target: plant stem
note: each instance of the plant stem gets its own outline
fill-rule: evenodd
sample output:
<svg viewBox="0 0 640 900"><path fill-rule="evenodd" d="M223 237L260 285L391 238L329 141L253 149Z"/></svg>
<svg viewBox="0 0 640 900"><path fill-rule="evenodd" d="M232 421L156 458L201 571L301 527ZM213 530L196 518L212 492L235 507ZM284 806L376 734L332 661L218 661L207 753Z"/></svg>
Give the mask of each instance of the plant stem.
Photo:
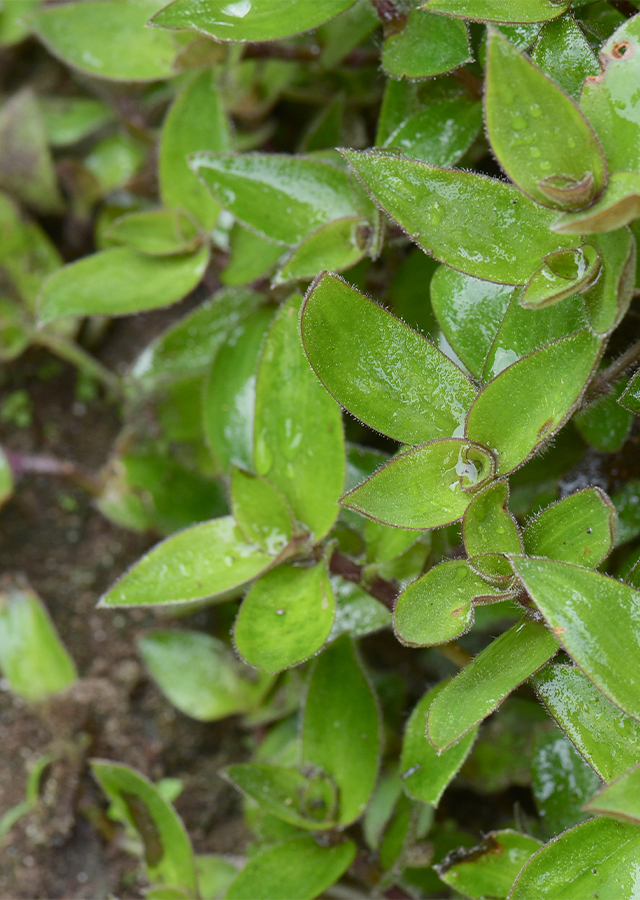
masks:
<svg viewBox="0 0 640 900"><path fill-rule="evenodd" d="M117 376L95 358L76 343L62 336L44 332L34 332L33 337L34 342L49 349L52 353L69 362L89 376L97 380L118 397L123 398L123 392L120 380Z"/></svg>
<svg viewBox="0 0 640 900"><path fill-rule="evenodd" d="M24 474L47 475L68 478L76 483L89 493L95 496L100 495L102 488L102 482L98 477L78 466L70 460L63 460L50 456L38 454L25 454L4 450L5 454L14 475L17 478Z"/></svg>
<svg viewBox="0 0 640 900"><path fill-rule="evenodd" d="M640 341L637 341L604 370L594 377L586 389L582 404L583 408L608 393L615 383L627 373L640 359Z"/></svg>

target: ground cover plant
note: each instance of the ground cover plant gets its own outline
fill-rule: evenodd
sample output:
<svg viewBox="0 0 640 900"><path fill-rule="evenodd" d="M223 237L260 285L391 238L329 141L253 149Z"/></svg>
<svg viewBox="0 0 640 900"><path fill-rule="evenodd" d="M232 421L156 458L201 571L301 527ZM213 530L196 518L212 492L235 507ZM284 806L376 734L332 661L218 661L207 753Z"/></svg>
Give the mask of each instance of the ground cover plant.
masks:
<svg viewBox="0 0 640 900"><path fill-rule="evenodd" d="M637 250L640 214L640 3L569 0L172 0L91 0L57 3L15 0L0 7L0 36L8 75L0 115L0 357L15 368L37 345L76 367L78 396L117 409L123 428L101 469L7 448L0 452L0 495L10 505L25 471L72 479L111 523L154 538L153 547L108 587L99 602L99 616L147 615L124 620L150 679L188 722L239 721L246 737L235 758L217 773L239 792L251 841L232 855L201 853L175 810L180 763L155 782L120 758L97 756L85 729L34 762L24 798L0 818L3 839L42 802L42 780L53 760L74 758L79 774L100 789L81 811L102 838L139 858L147 898L469 897L528 898L635 897L640 845L640 396ZM0 665L8 689L43 715L84 682L41 600L20 578L10 578L0 589ZM126 369L105 364L100 345L116 319L178 304L178 311ZM18 429L29 415L28 391L6 392L0 416Z"/></svg>

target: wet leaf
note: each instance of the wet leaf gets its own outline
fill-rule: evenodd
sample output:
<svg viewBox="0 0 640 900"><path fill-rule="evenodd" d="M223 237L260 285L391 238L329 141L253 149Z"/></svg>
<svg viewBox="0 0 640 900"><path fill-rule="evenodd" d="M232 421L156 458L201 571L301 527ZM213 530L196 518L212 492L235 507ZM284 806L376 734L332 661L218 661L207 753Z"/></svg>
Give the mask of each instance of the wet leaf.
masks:
<svg viewBox="0 0 640 900"><path fill-rule="evenodd" d="M492 583L505 584L512 580L512 570L509 562L498 554L522 552L522 542L518 526L507 508L509 491L507 482L501 481L489 485L475 494L464 515L462 526L463 541L468 557L473 558L472 564L481 576Z"/></svg>
<svg viewBox="0 0 640 900"><path fill-rule="evenodd" d="M540 847L541 843L536 838L506 829L489 833L478 846L457 854L453 852L451 862L447 858L437 866L436 870L443 882L459 893L467 897L482 900L486 897L506 898L515 879L523 866Z"/></svg>
<svg viewBox="0 0 640 900"><path fill-rule="evenodd" d="M93 759L90 764L93 774L103 790L109 798L121 820L129 823L142 838L149 879L172 886L179 885L192 893L197 889L193 853L190 842L183 824L173 808L162 796L157 787L150 783L144 776L127 766L105 760Z"/></svg>
<svg viewBox="0 0 640 900"><path fill-rule="evenodd" d="M640 671L638 667L640 636L637 626L640 605L640 592L625 584L600 573L562 562L542 559L513 558L513 565L527 591L558 639L579 667L610 700L634 718L640 718L640 703L637 686L640 681ZM620 659L625 660L625 666L620 666Z"/></svg>
<svg viewBox="0 0 640 900"><path fill-rule="evenodd" d="M418 161L401 158L380 152L343 151L344 155L361 179L374 199L389 216L401 226L415 243L447 265L478 278L509 284L523 284L530 278L544 256L558 250L578 245L567 236L553 235L549 230L555 214L534 203L513 186L469 172L442 169ZM474 209L474 215L469 217L469 209Z"/></svg>
<svg viewBox="0 0 640 900"><path fill-rule="evenodd" d="M396 456L360 485L343 496L341 503L345 506L386 524L417 530L440 527L460 519L469 504L472 495L467 491L479 487L493 475L493 460L485 449L462 439L441 439L419 446Z"/></svg>
<svg viewBox="0 0 640 900"><path fill-rule="evenodd" d="M173 63L178 47L171 32L145 28L149 19L159 8L159 0L138 0L134 3L123 4L120 0L86 0L50 7L43 7L35 14L32 29L53 55L72 67L93 76L119 81L153 81L174 75Z"/></svg>
<svg viewBox="0 0 640 900"><path fill-rule="evenodd" d="M561 214L551 225L553 231L568 235L589 234L612 231L623 227L640 216L640 176L633 172L618 172L611 173L605 189L599 198L590 206L585 209Z"/></svg>
<svg viewBox="0 0 640 900"><path fill-rule="evenodd" d="M186 210L207 229L214 227L220 211L220 206L188 166L188 158L190 154L201 151L228 152L231 147L231 137L229 124L218 88L215 71L207 70L192 80L173 102L164 121L160 139L158 165L159 188L161 199L166 207Z"/></svg>
<svg viewBox="0 0 640 900"><path fill-rule="evenodd" d="M116 247L94 253L56 270L43 284L39 298L39 315L41 323L68 316L106 315L124 315L165 306L180 300L199 283L208 263L209 251L206 246L194 253L169 257L152 257L143 255L128 247Z"/></svg>
<svg viewBox="0 0 640 900"><path fill-rule="evenodd" d="M230 212L244 225L261 236L277 244L293 246L299 243L322 226L334 220L358 215L356 196L346 172L331 163L312 158L270 154L219 155L198 153L191 157L190 166L218 203Z"/></svg>
<svg viewBox="0 0 640 900"><path fill-rule="evenodd" d="M569 6L569 0L510 0L507 10L503 0L475 0L472 9L466 0L425 0L423 8L473 20L508 23L530 23L551 20L563 14Z"/></svg>
<svg viewBox="0 0 640 900"><path fill-rule="evenodd" d="M545 257L540 267L525 286L520 298L520 304L526 308L539 309L559 302L577 293L584 294L593 283L601 279L601 257L595 246L584 245L576 250L559 251Z"/></svg>
<svg viewBox="0 0 640 900"><path fill-rule="evenodd" d="M636 766L616 779L613 783L607 785L585 805L585 809L589 812L604 814L636 825L640 825L640 766Z"/></svg>
<svg viewBox="0 0 640 900"><path fill-rule="evenodd" d="M533 897L539 900L571 900L578 896L592 896L597 893L599 900L620 900L620 896L633 896L637 877L637 858L640 851L640 829L604 818L598 818L581 824L559 836L544 846L525 866L518 877L509 896L509 900L529 900Z"/></svg>
<svg viewBox="0 0 640 900"><path fill-rule="evenodd" d="M614 507L606 494L598 488L588 488L577 492L548 507L529 523L523 533L524 547L528 555L548 558L591 568L598 566L606 557L612 548L616 529L616 515Z"/></svg>
<svg viewBox="0 0 640 900"><path fill-rule="evenodd" d="M277 555L288 545L292 535L291 513L284 499L275 488L262 478L245 471L233 465L231 469L231 503L235 519L248 542L256 544L271 555Z"/></svg>
<svg viewBox="0 0 640 900"><path fill-rule="evenodd" d="M385 72L393 77L426 78L448 72L472 60L467 29L464 23L458 20L432 13L419 7L411 10L402 30L387 37L384 43L382 53L382 66Z"/></svg>
<svg viewBox="0 0 640 900"><path fill-rule="evenodd" d="M376 304L335 276L323 274L312 286L304 304L301 323L304 346L309 361L329 392L354 415L372 427L398 440L412 444L431 439L450 436L460 426L476 392L468 378L436 347Z"/></svg>
<svg viewBox="0 0 640 900"><path fill-rule="evenodd" d="M593 331L601 335L609 334L623 318L629 307L634 292L636 260L636 243L634 237L628 228L622 228L611 232L591 236L590 241L599 251L602 263L598 278L584 293L585 309L588 321Z"/></svg>
<svg viewBox="0 0 640 900"><path fill-rule="evenodd" d="M485 95L485 118L487 131L495 156L511 179L529 196L543 206L576 209L589 205L602 190L606 182L607 172L604 156L592 130L576 104L539 69L502 36L499 31L493 30L490 34L488 46Z"/></svg>
<svg viewBox="0 0 640 900"><path fill-rule="evenodd" d="M319 541L331 527L338 513L337 502L343 489L345 473L345 452L340 408L324 389L310 368L304 353L299 333L299 314L302 298L295 294L281 309L268 334L262 353L257 376L254 436L254 457L256 471L276 487L289 503L296 518L313 532L314 540Z"/></svg>
<svg viewBox="0 0 640 900"><path fill-rule="evenodd" d="M356 847L352 840L330 847L322 847L311 837L303 836L270 846L254 855L229 887L225 900L290 900L294 897L304 900L312 900L320 895L343 875L355 857Z"/></svg>
<svg viewBox="0 0 640 900"><path fill-rule="evenodd" d="M249 284L261 277L266 276L271 272L286 251L281 245L270 242L235 222L229 236L229 245L230 259L220 277L223 284L232 285L240 285Z"/></svg>
<svg viewBox="0 0 640 900"><path fill-rule="evenodd" d="M149 256L168 256L193 252L203 242L193 221L185 215L169 210L156 210L149 212L139 212L127 214L116 219L105 236L111 242L129 247Z"/></svg>
<svg viewBox="0 0 640 900"><path fill-rule="evenodd" d="M557 652L558 644L554 636L544 625L528 620L522 620L498 637L456 676L435 699L428 714L428 738L436 748L445 749L494 711L507 696L526 679L544 665Z"/></svg>
<svg viewBox="0 0 640 900"><path fill-rule="evenodd" d="M481 391L468 414L466 428L468 438L487 447L495 454L497 462L496 475L506 474L516 468L533 454L538 447L561 427L577 404L598 360L602 344L589 331L585 330L552 343L507 367Z"/></svg>
<svg viewBox="0 0 640 900"><path fill-rule="evenodd" d="M257 706L273 683L273 678L267 674L253 672L242 665L227 646L212 636L200 632L184 630L159 630L146 635L138 640L138 649L148 671L162 692L178 710L199 721L213 721L248 711Z"/></svg>
<svg viewBox="0 0 640 900"><path fill-rule="evenodd" d="M531 55L532 61L569 95L574 101L579 101L583 83L587 77L597 75L600 68L596 57L583 32L571 15L566 15L544 24Z"/></svg>
<svg viewBox="0 0 640 900"><path fill-rule="evenodd" d="M232 765L223 770L225 776L238 788L275 816L299 828L319 830L335 827L334 817L337 800L335 788L328 777L319 773L308 778L298 770L281 766L250 763Z"/></svg>
<svg viewBox="0 0 640 900"><path fill-rule="evenodd" d="M436 807L445 789L457 773L471 750L477 734L477 728L472 729L465 737L445 751L439 753L429 741L426 734L426 726L429 709L433 701L448 682L444 681L435 686L423 696L411 713L404 732L400 767L402 782L405 791L410 797Z"/></svg>
<svg viewBox="0 0 640 900"><path fill-rule="evenodd" d="M636 416L640 415L640 372L636 372L625 387L618 401L623 407L631 412Z"/></svg>
<svg viewBox="0 0 640 900"><path fill-rule="evenodd" d="M358 215L346 218L337 219L324 225L305 240L286 257L284 263L273 279L273 284L280 284L300 279L312 279L319 271L327 269L336 272L340 272L353 266L365 256L371 231L367 222Z"/></svg>
<svg viewBox="0 0 640 900"><path fill-rule="evenodd" d="M512 286L496 284L478 279L446 266L438 266L431 283L431 297L433 308L439 324L448 341L464 364L475 377L481 379L486 358L504 317L514 290Z"/></svg>
<svg viewBox="0 0 640 900"><path fill-rule="evenodd" d="M271 672L281 671L299 663L313 655L322 647L329 635L335 617L335 599L324 563L320 563L308 568L282 565L263 575L253 585L242 604L234 628L234 638L237 649L244 659L252 665Z"/></svg>
<svg viewBox="0 0 640 900"><path fill-rule="evenodd" d="M236 41L247 42L275 40L312 30L352 6L356 0L316 0L311 4L304 0L240 0L230 3L225 0L175 0L153 17L153 24L167 28L198 30L220 41Z"/></svg>
<svg viewBox="0 0 640 900"><path fill-rule="evenodd" d="M601 777L606 782L612 781L636 763L640 755L640 724L623 712L603 695L578 667L567 665L551 665L546 667L534 677L534 685L540 698L579 752Z"/></svg>
<svg viewBox="0 0 640 900"><path fill-rule="evenodd" d="M38 702L57 692L69 687L77 678L76 666L61 641L45 606L33 591L10 583L0 593L0 667L11 691L29 702Z"/></svg>
<svg viewBox="0 0 640 900"><path fill-rule="evenodd" d="M380 742L380 724L376 698L362 669L352 640L344 634L326 649L312 668L302 722L302 764L317 766L332 778L338 789L338 810L337 821L343 826L350 824L363 813L376 783L379 764ZM343 689L348 683L349 691Z"/></svg>
<svg viewBox="0 0 640 900"><path fill-rule="evenodd" d="M228 338L216 356L203 392L203 425L205 436L217 463L224 472L228 471L232 461L251 470L253 466L254 417L256 378L261 351L276 310L262 307L240 320L228 334Z"/></svg>
<svg viewBox="0 0 640 900"><path fill-rule="evenodd" d="M273 564L275 558L246 542L232 517L224 517L195 525L173 535L157 545L118 581L100 600L101 607L149 605L168 603L181 603L219 595L249 581Z"/></svg>
<svg viewBox="0 0 640 900"><path fill-rule="evenodd" d="M347 633L356 639L391 626L391 615L387 607L367 593L357 585L343 580L335 575L331 580L336 600L336 613L333 625L328 640L332 641L341 635Z"/></svg>

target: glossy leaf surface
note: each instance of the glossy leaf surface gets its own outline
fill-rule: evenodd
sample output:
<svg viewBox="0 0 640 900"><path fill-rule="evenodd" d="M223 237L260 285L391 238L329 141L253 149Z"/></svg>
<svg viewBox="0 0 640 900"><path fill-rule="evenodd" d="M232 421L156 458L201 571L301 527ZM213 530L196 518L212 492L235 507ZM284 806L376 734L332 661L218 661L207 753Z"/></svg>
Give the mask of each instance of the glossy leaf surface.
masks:
<svg viewBox="0 0 640 900"><path fill-rule="evenodd" d="M351 840L332 847L321 847L312 837L302 836L269 847L254 855L230 886L225 896L227 900L290 900L294 897L304 900L314 900L341 877L353 860L357 848Z"/></svg>
<svg viewBox="0 0 640 900"><path fill-rule="evenodd" d="M353 583L347 582L338 577L333 577L331 581L336 599L336 614L330 635L328 640L333 640L346 632L354 638L362 637L389 627L391 623L391 615L387 607Z"/></svg>
<svg viewBox="0 0 640 900"><path fill-rule="evenodd" d="M195 525L173 535L157 545L117 582L99 603L104 607L187 602L221 594L250 580L273 564L274 558L246 541L232 517L224 517Z"/></svg>
<svg viewBox="0 0 640 900"><path fill-rule="evenodd" d="M302 763L317 766L330 776L338 787L338 822L344 826L356 820L363 812L375 785L378 771L380 746L379 715L375 697L357 657L353 643L347 635L343 635L327 648L315 663L311 673L302 724ZM343 688L346 684L350 685L348 694Z"/></svg>
<svg viewBox="0 0 640 900"><path fill-rule="evenodd" d="M637 876L637 858L640 851L640 828L603 818L585 822L559 836L544 846L526 865L518 877L509 896L509 900L529 900L532 896L540 900L573 900L578 896L592 896L597 892L599 900L620 900L621 895L633 897L636 892Z"/></svg>
<svg viewBox="0 0 640 900"><path fill-rule="evenodd" d="M637 624L640 607L640 593L627 585L594 571L553 560L514 558L514 566L526 589L558 639L576 663L603 693L618 706L634 718L640 719L640 700L637 686L640 682L640 668L638 664L640 640ZM620 667L620 659L625 659L624 668Z"/></svg>
<svg viewBox="0 0 640 900"><path fill-rule="evenodd" d="M598 813L627 821L640 826L640 766L636 765L631 771L627 772L608 785L586 804L586 809L590 812Z"/></svg>
<svg viewBox="0 0 640 900"><path fill-rule="evenodd" d="M230 3L225 0L175 0L153 17L153 24L167 28L183 29L187 28L203 32L220 41L237 41L246 42L274 40L314 29L328 20L350 8L356 0L316 0L311 4L303 0L240 0Z"/></svg>
<svg viewBox="0 0 640 900"><path fill-rule="evenodd" d="M418 7L409 12L405 26L400 32L390 35L384 42L382 54L382 66L385 72L394 77L423 78L431 77L448 72L471 61L468 33L465 24L461 21L432 13Z"/></svg>
<svg viewBox="0 0 640 900"><path fill-rule="evenodd" d="M295 245L330 221L358 215L354 192L350 184L348 174L333 164L318 159L271 154L216 155L199 153L191 157L190 167L203 182L220 205L227 209L243 224L260 235L278 244Z"/></svg>
<svg viewBox="0 0 640 900"><path fill-rule="evenodd" d="M229 125L214 73L210 69L197 76L178 96L170 107L163 124L159 147L158 170L160 196L166 207L186 210L207 229L214 227L220 211L220 206L188 166L188 158L190 154L200 151L228 152L231 148L231 137Z"/></svg>
<svg viewBox="0 0 640 900"><path fill-rule="evenodd" d="M455 776L471 750L477 734L477 728L473 729L458 742L443 752L438 752L427 738L426 727L428 712L433 701L443 688L446 682L441 682L424 695L413 710L407 722L403 739L400 767L402 782L405 791L410 797L436 807L446 787Z"/></svg>
<svg viewBox="0 0 640 900"><path fill-rule="evenodd" d="M449 437L462 422L466 411L477 393L468 378L435 346L376 304L335 276L324 274L312 287L303 306L301 325L304 348L310 363L329 392L354 415L372 427L400 441L413 444L442 437Z"/></svg>
<svg viewBox="0 0 640 900"><path fill-rule="evenodd" d="M566 665L551 665L543 669L533 680L539 696L580 753L606 782L612 781L637 763L640 753L640 724L611 703L577 667Z"/></svg>
<svg viewBox="0 0 640 900"><path fill-rule="evenodd" d="M599 334L606 335L619 323L628 310L635 286L636 246L635 239L628 228L621 228L611 232L590 236L589 240L599 251L602 262L600 273L594 284L584 292L585 309L588 321L594 331Z"/></svg>
<svg viewBox="0 0 640 900"><path fill-rule="evenodd" d="M565 235L607 232L621 228L640 216L640 176L634 172L618 172L611 173L605 189L593 204L585 209L561 214L551 226L554 231Z"/></svg>
<svg viewBox="0 0 640 900"><path fill-rule="evenodd" d="M324 564L320 563L308 568L282 565L265 574L253 585L242 604L234 628L234 640L239 653L252 665L274 673L297 664L311 656L321 648L330 633L335 614L335 599Z"/></svg>
<svg viewBox="0 0 640 900"><path fill-rule="evenodd" d="M232 465L231 476L231 503L235 519L248 542L256 544L271 555L276 555L284 549L291 539L292 533L291 513L284 499L275 488L263 479Z"/></svg>
<svg viewBox="0 0 640 900"><path fill-rule="evenodd" d="M515 879L524 865L541 846L536 838L507 829L495 832L490 832L478 846L466 851L462 851L460 860L454 859L450 864L443 862L435 868L443 882L464 896L481 900L486 897L499 897L506 898Z"/></svg>
<svg viewBox="0 0 640 900"><path fill-rule="evenodd" d="M430 709L428 719L428 737L436 748L445 749L494 711L511 691L542 666L554 655L559 646L554 636L544 625L531 621L523 620L498 637L456 676L435 699Z"/></svg>
<svg viewBox="0 0 640 900"><path fill-rule="evenodd" d="M529 523L523 534L524 547L528 555L544 557L591 568L598 566L612 549L616 526L616 512L606 494L598 488L588 488L577 492L548 507Z"/></svg>
<svg viewBox="0 0 640 900"><path fill-rule="evenodd" d="M543 71L575 101L579 100L584 81L589 76L598 75L599 67L596 57L583 32L571 15L566 15L553 20L544 25L531 54L532 61Z"/></svg>
<svg viewBox="0 0 640 900"><path fill-rule="evenodd" d="M493 460L484 448L461 439L443 439L416 447L395 457L364 482L342 498L342 504L380 522L404 528L423 530L448 524L461 518L471 499L471 494L462 489L479 487L492 474Z"/></svg>
<svg viewBox="0 0 640 900"><path fill-rule="evenodd" d="M196 890L196 880L193 853L190 842L182 822L171 805L164 799L158 789L139 773L127 766L106 760L92 759L91 764L92 772L115 808L118 816L136 829L143 841L145 860L150 879L169 885L180 885L191 891Z"/></svg>
<svg viewBox="0 0 640 900"><path fill-rule="evenodd" d="M488 135L497 159L509 176L525 193L543 206L573 209L586 206L600 193L606 182L606 162L593 132L576 104L544 74L496 30L490 33L488 46L485 95L485 118Z"/></svg>
<svg viewBox="0 0 640 900"><path fill-rule="evenodd" d="M158 9L158 0L138 0L134 3L123 4L118 0L85 0L41 9L34 18L34 32L52 53L70 66L93 76L120 81L153 81L173 76L173 62L177 49L173 36L168 32L145 27L149 19Z"/></svg>
<svg viewBox="0 0 640 900"><path fill-rule="evenodd" d="M439 266L431 281L431 298L433 309L439 324L448 341L464 364L475 377L482 378L485 361L505 314L514 291L513 287L480 280L446 266Z"/></svg>
<svg viewBox="0 0 640 900"><path fill-rule="evenodd" d="M208 248L204 247L195 253L170 257L152 257L143 255L128 247L115 247L95 253L63 267L52 274L43 285L39 300L40 321L47 322L64 316L109 315L124 315L169 305L182 298L198 284L205 270L209 256Z"/></svg>
<svg viewBox="0 0 640 900"><path fill-rule="evenodd" d="M560 428L577 403L598 359L601 344L586 329L571 336L557 341L510 365L482 390L471 408L467 419L466 433L469 438L490 449L497 458L497 474L506 474L519 466L547 439Z"/></svg>
<svg viewBox="0 0 640 900"><path fill-rule="evenodd" d="M545 258L540 267L525 286L520 299L521 305L527 308L539 309L559 302L577 293L584 293L599 277L601 266L600 256L595 246L584 245L576 250L560 251Z"/></svg>
<svg viewBox="0 0 640 900"><path fill-rule="evenodd" d="M270 676L251 672L241 665L228 647L216 638L200 632L184 630L159 630L146 635L138 641L138 648L147 669L165 695L182 713L201 721L213 721L247 711L257 705L271 685L273 680Z"/></svg>
<svg viewBox="0 0 640 900"><path fill-rule="evenodd" d="M448 265L475 277L502 283L519 284L525 283L537 268L541 259L549 253L576 245L568 238L548 232L554 213L539 206L506 183L467 172L442 169L424 163L377 152L360 153L344 150L344 154L374 199L407 233L422 249ZM469 216L469 209L475 209L475 216Z"/></svg>
<svg viewBox="0 0 640 900"><path fill-rule="evenodd" d="M263 350L257 375L254 435L254 457L256 470L278 489L289 503L296 518L310 528L316 540L320 540L333 524L338 512L337 502L343 488L345 474L345 453L340 409L317 380L305 357L299 333L299 312L302 298L296 294L282 307L269 332Z"/></svg>
<svg viewBox="0 0 640 900"><path fill-rule="evenodd" d="M33 591L10 584L0 592L0 668L12 692L30 702L38 702L57 692L69 687L77 677L76 667L57 634L53 623L44 605Z"/></svg>
<svg viewBox="0 0 640 900"><path fill-rule="evenodd" d="M475 494L469 506L465 512L462 525L463 539L466 552L469 557L477 557L473 562L478 571L489 580L509 580L512 573L511 567L506 559L493 555L505 553L518 553L522 551L522 542L517 524L507 509L508 487L507 482L494 482Z"/></svg>
<svg viewBox="0 0 640 900"><path fill-rule="evenodd" d="M564 13L569 5L569 0L513 0L507 5L501 0L475 0L472 9L465 0L425 0L423 8L473 20L508 23L527 23L540 22L556 18Z"/></svg>
<svg viewBox="0 0 640 900"><path fill-rule="evenodd" d="M342 271L356 264L366 254L368 237L372 234L366 221L357 216L342 219L337 219L323 226L311 235L287 257L274 279L274 285L299 279L311 279L320 271L326 269L337 272Z"/></svg>

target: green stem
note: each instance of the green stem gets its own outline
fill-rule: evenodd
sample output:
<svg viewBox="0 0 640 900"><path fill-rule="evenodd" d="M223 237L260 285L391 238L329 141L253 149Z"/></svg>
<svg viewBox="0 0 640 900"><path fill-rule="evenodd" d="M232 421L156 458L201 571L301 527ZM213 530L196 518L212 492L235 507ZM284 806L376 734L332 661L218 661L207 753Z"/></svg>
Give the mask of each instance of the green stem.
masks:
<svg viewBox="0 0 640 900"><path fill-rule="evenodd" d="M62 336L45 332L35 332L33 336L33 342L43 346L56 355L75 366L87 375L95 379L120 398L123 398L123 389L119 378L105 366L76 343Z"/></svg>

